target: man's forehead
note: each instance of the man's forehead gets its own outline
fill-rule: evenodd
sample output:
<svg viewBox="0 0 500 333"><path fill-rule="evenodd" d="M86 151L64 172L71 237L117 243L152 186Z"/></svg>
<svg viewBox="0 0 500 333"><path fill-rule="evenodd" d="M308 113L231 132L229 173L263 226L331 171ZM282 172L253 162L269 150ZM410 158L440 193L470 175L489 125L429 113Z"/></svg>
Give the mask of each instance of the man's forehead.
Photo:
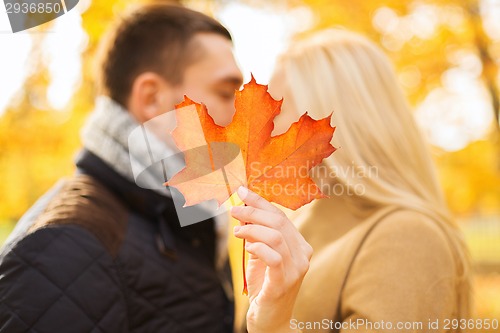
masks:
<svg viewBox="0 0 500 333"><path fill-rule="evenodd" d="M211 50L212 46L224 47L231 49L232 47L232 41L225 36L222 35L214 32L199 32L194 35L193 38L194 41L201 44Z"/></svg>
<svg viewBox="0 0 500 333"><path fill-rule="evenodd" d="M242 84L243 80L242 74L235 60L233 52L233 46L231 41L225 37L221 35L213 33L199 33L194 37L194 41L198 50L202 55L196 65L203 67L209 67L212 72L212 79L219 82L233 84L239 86Z"/></svg>

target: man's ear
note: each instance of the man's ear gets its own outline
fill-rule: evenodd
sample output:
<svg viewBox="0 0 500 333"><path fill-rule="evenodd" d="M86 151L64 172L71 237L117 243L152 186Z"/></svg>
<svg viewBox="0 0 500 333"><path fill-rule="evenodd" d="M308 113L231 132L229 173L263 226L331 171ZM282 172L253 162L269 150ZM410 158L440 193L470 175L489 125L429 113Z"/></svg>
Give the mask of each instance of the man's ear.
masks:
<svg viewBox="0 0 500 333"><path fill-rule="evenodd" d="M143 123L159 115L172 109L176 103L175 96L175 88L159 75L152 72L144 72L137 76L132 84L127 107L130 113L135 117L138 122Z"/></svg>

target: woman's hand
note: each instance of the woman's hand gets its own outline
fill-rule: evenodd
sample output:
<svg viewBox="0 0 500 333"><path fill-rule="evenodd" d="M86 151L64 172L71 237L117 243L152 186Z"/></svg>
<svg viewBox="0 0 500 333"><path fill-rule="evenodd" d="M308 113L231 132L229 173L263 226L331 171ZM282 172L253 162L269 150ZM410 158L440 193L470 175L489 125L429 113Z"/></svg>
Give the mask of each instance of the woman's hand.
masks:
<svg viewBox="0 0 500 333"><path fill-rule="evenodd" d="M246 272L250 305L247 315L247 328L249 333L284 333L295 332L290 326L294 304L303 279L309 267L309 263L312 255L312 248L282 211L255 193L241 186L237 193L247 206L237 206L232 208L231 214L243 224L234 228L235 237L246 239L246 249L250 254Z"/></svg>

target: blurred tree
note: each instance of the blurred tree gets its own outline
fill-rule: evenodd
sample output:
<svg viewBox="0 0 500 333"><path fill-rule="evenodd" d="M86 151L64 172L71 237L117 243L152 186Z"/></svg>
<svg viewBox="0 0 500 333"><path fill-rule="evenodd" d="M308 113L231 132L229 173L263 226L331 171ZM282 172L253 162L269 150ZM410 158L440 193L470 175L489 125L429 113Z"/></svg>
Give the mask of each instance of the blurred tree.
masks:
<svg viewBox="0 0 500 333"><path fill-rule="evenodd" d="M28 66L32 67L31 74L25 79L24 86L13 99L4 113L0 115L0 168L2 178L0 184L0 223L18 219L34 201L56 182L61 177L71 175L74 170L72 158L80 147L79 131L86 117L93 107L93 98L95 94L95 82L94 57L97 45L108 25L125 7L137 1L120 0L112 2L93 2L82 15L82 25L88 36L87 48L82 55L82 65L81 82L70 102L61 110L54 110L47 99L47 89L51 79L45 62L42 45L49 34L42 33L52 28L51 24L42 25L36 33L30 34L33 44Z"/></svg>
<svg viewBox="0 0 500 333"><path fill-rule="evenodd" d="M291 6L309 5L318 20L312 31L334 26L342 26L362 33L379 42L396 64L399 71L403 73L409 68L418 68L420 80L412 82L403 82L410 98L413 103L421 101L433 87L440 85L441 74L454 65L450 61L451 55L458 50L463 49L474 50L482 62L482 74L491 95L493 107L498 125L499 103L497 84L498 65L494 60L500 58L500 49L492 47L499 43L488 38L484 31L478 0L435 0L413 1L381 0L357 1L348 3L337 0L287 0Z"/></svg>
<svg viewBox="0 0 500 333"><path fill-rule="evenodd" d="M490 47L490 42L484 31L480 12L478 0L462 0L463 5L468 15L473 31L475 45L483 66L482 76L485 82L492 99L492 105L496 120L495 125L497 130L500 130L500 104L498 87L496 83L497 81L498 67L494 60Z"/></svg>

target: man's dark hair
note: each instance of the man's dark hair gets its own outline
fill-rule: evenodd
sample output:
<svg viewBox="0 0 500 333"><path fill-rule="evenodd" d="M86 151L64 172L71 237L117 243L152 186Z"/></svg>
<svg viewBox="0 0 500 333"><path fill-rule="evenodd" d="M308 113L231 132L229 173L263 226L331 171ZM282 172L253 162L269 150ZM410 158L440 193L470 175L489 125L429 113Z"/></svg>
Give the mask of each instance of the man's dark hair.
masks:
<svg viewBox="0 0 500 333"><path fill-rule="evenodd" d="M199 33L213 33L218 34L231 40L231 36L227 29L214 19L203 14L178 5L154 3L156 4L142 5L121 18L109 33L108 37L101 47L98 73L99 74L99 89L121 105L126 106L133 82L137 76L144 72L149 71L159 74L170 83L177 84L182 81L184 71L188 65L196 60L201 55L192 38Z"/></svg>

